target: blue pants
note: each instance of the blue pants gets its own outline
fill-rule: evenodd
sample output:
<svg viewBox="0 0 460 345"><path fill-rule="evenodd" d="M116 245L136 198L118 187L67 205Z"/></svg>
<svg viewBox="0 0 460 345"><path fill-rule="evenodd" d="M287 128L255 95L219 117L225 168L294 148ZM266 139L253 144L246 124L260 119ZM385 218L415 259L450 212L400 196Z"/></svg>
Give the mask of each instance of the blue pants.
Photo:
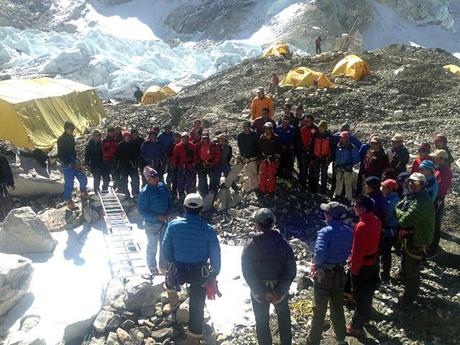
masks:
<svg viewBox="0 0 460 345"><path fill-rule="evenodd" d="M147 264L149 268L158 268L157 265L156 257L159 244L163 239L165 227L165 223L152 223L145 220L144 226L147 238L146 257ZM166 265L165 261L160 250L160 267L165 267Z"/></svg>
<svg viewBox="0 0 460 345"><path fill-rule="evenodd" d="M86 192L87 183L87 179L83 172L75 167L74 166L70 167L63 167L64 181L64 200L71 200L72 193L74 184L74 178L76 177L79 183L81 193L82 192Z"/></svg>

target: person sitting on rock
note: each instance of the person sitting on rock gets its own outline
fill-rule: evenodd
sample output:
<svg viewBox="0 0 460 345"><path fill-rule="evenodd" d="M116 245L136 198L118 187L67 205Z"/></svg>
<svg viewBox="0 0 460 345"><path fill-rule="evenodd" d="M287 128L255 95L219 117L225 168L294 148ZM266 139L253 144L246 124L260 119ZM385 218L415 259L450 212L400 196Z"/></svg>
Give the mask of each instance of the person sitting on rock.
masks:
<svg viewBox="0 0 460 345"><path fill-rule="evenodd" d="M204 129L203 129L201 120L197 119L195 121L194 119L193 125L189 132L189 139L191 143L196 144L201 140Z"/></svg>
<svg viewBox="0 0 460 345"><path fill-rule="evenodd" d="M288 242L279 231L273 228L277 220L272 211L266 208L261 208L253 214L252 219L255 224L255 228L259 233L252 238L245 247L242 254L242 269L243 275L251 291L251 299L256 322L256 332L259 345L272 344L272 337L269 324L270 318L269 313L270 305L273 304L278 317L278 326L281 345L290 345L292 342L291 319L288 301L289 297L289 288L296 275L296 263L292 248Z"/></svg>
<svg viewBox="0 0 460 345"><path fill-rule="evenodd" d="M161 271L166 270L166 262L160 249L159 269L158 269L156 257L158 245L163 238L168 219L171 209L171 203L170 194L166 186L160 180L160 175L152 168L147 165L144 169L143 174L147 182L141 189L137 203L137 207L144 220L144 228L146 233L147 239L146 255L147 265L152 275L157 275Z"/></svg>
<svg viewBox="0 0 460 345"><path fill-rule="evenodd" d="M331 132L327 129L328 123L323 120L318 123L318 129L312 136L310 149L311 155L311 164L309 178L309 190L313 193L317 193L321 175L321 180L320 184L321 186L320 193L325 194L327 190L327 171L333 156L332 137Z"/></svg>
<svg viewBox="0 0 460 345"><path fill-rule="evenodd" d="M381 223L377 217L373 214L374 202L369 196L361 195L356 198L354 205L355 214L359 217L358 223L354 226L353 233L352 249L348 261L350 269L351 288L354 301L355 301L355 308L351 323L347 328L347 334L354 336L362 336L364 333L363 326L370 321L372 309L372 299L379 282L378 249L382 228Z"/></svg>
<svg viewBox="0 0 460 345"><path fill-rule="evenodd" d="M262 116L262 112L265 108L266 109L268 110L268 114L267 114L269 118L272 118L273 114L273 108L272 99L268 96L265 95L265 92L263 87L259 87L257 90L257 96L252 99L251 106L251 119L254 120L259 117Z"/></svg>
<svg viewBox="0 0 460 345"><path fill-rule="evenodd" d="M402 173L407 171L407 165L409 161L410 157L409 153L407 149L404 145L404 139L401 134L397 133L392 137L391 142L391 148L387 149L387 154L389 163L389 167L387 169L385 173L385 178L396 179L398 175Z"/></svg>
<svg viewBox="0 0 460 345"><path fill-rule="evenodd" d="M438 251L441 234L441 228L443 216L444 215L445 199L452 184L452 177L453 179L452 171L449 165L449 155L447 151L443 150L436 150L433 156L435 161L436 167L435 175L438 181L439 187L435 203L435 211L436 218L434 239L427 252L427 256L430 258L434 257Z"/></svg>
<svg viewBox="0 0 460 345"><path fill-rule="evenodd" d="M248 192L252 191L258 188L258 159L260 154L259 149L259 137L255 132L251 130L251 122L246 120L243 124L243 131L238 135L237 140L240 155L237 161L237 165L240 166L240 170L244 167L247 179L244 189Z"/></svg>
<svg viewBox="0 0 460 345"><path fill-rule="evenodd" d="M4 156L0 154L0 220L4 219L12 208L12 202L11 197L9 193L10 189L13 190L15 189L15 184L13 175L8 159Z"/></svg>
<svg viewBox="0 0 460 345"><path fill-rule="evenodd" d="M433 242L435 227L435 208L432 200L425 188L426 180L425 176L420 173L412 173L409 178L409 194L405 196L403 200L398 203L396 207L396 214L399 226L399 231L398 235L402 243L402 251L400 271L396 278L402 280L405 286L403 294L399 296L398 305L403 307L412 304L417 298L420 288L420 268L425 258L425 252L427 247Z"/></svg>
<svg viewBox="0 0 460 345"><path fill-rule="evenodd" d="M149 133L148 139L142 144L140 153L147 165L155 169L158 173L162 182L164 178L166 153L165 148L162 144L158 139L158 132L155 130L150 130Z"/></svg>
<svg viewBox="0 0 460 345"><path fill-rule="evenodd" d="M119 180L118 191L128 196L130 195L128 188L128 178L129 176L131 187L132 197L136 199L139 194L139 176L138 172L139 164L139 153L137 143L131 140L131 134L127 130L122 133L124 140L118 144L114 156L117 163L117 168L119 172L120 179Z"/></svg>
<svg viewBox="0 0 460 345"><path fill-rule="evenodd" d="M136 101L138 104L141 103L143 95L144 95L142 91L140 90L139 86L136 86L136 89L134 93L134 97Z"/></svg>
<svg viewBox="0 0 460 345"><path fill-rule="evenodd" d="M419 172L419 166L423 160L432 160L432 157L430 156L431 150L431 145L428 143L423 143L417 148L417 152L418 156L414 161L411 167L410 171L411 173L418 172Z"/></svg>
<svg viewBox="0 0 460 345"><path fill-rule="evenodd" d="M93 176L94 181L93 186L94 192L98 193L100 191L100 187L101 179L103 180L103 186L108 186L110 181L109 175L105 173L102 150L101 145L101 132L98 130L94 130L91 138L88 142L85 147L85 164L90 170Z"/></svg>
<svg viewBox="0 0 460 345"><path fill-rule="evenodd" d="M259 148L261 156L260 158L259 187L260 192L267 195L274 193L276 182L277 164L280 154L280 143L279 138L273 131L273 125L270 121L264 124L264 134L261 135L259 141Z"/></svg>
<svg viewBox="0 0 460 345"><path fill-rule="evenodd" d="M74 182L74 179L77 178L80 188L80 198L88 198L87 187L87 179L78 160L75 147L76 145L74 134L75 127L72 122L66 121L64 124L64 133L57 139L58 157L60 161L64 176L64 201L66 199L67 207L71 209L76 208L76 207L72 200L72 194Z"/></svg>
<svg viewBox="0 0 460 345"><path fill-rule="evenodd" d="M325 204L321 204L321 208L324 212L324 216L326 220L327 226L318 231L315 247L314 256L314 262L312 266L311 274L314 280L313 291L313 315L310 333L307 339L307 345L319 345L323 331L326 311L330 302L330 316L338 344L345 344L346 328L343 306L344 302L344 289L346 280L345 265L351 250L352 240L352 229L342 221L346 215L347 211L345 206L335 201Z"/></svg>
<svg viewBox="0 0 460 345"><path fill-rule="evenodd" d="M295 133L294 127L289 124L290 116L286 114L283 117L281 124L277 126L275 132L278 136L280 141L280 160L278 168L278 177L287 181L288 184L293 179L294 163L294 155ZM288 111L290 112L290 108Z"/></svg>
<svg viewBox="0 0 460 345"><path fill-rule="evenodd" d="M181 141L175 145L172 162L173 166L177 171L177 188L179 195L179 199L183 200L185 196L185 193L194 193L196 190L196 177L195 166L198 160L196 146L192 143L189 142L189 135L186 131L181 134Z"/></svg>
<svg viewBox="0 0 460 345"><path fill-rule="evenodd" d="M219 294L217 286L216 278L220 271L221 267L220 247L216 232L212 226L201 219L200 214L204 204L203 199L198 193L192 193L187 195L184 201L185 216L176 218L168 223L162 245L162 250L165 258L170 264L166 277L166 286L170 303L176 305L178 300L177 292L182 284L189 284L189 320L187 340L186 345L198 345L203 333L205 299L215 299L215 295Z"/></svg>
<svg viewBox="0 0 460 345"><path fill-rule="evenodd" d="M211 142L208 132L204 132L201 137L201 141L196 144L196 150L198 158L196 168L198 175L198 190L203 197L208 194L209 190L216 191L219 183L216 179L218 174L219 166L221 155L220 148L217 143ZM208 176L210 180L210 182L208 186Z"/></svg>
<svg viewBox="0 0 460 345"><path fill-rule="evenodd" d="M447 137L443 134L436 134L435 138L434 139L435 148L438 150L443 150L447 152L448 156L447 164L448 164L450 168L451 166L454 162L455 161L452 155L450 150L447 145L448 144Z"/></svg>
<svg viewBox="0 0 460 345"><path fill-rule="evenodd" d="M274 120L272 120L269 116L269 110L268 108L264 108L260 117L256 118L253 122L251 126L251 128L255 131L259 138L264 132L264 127L265 123L269 122L272 123L272 124L275 129L276 125L276 124Z"/></svg>
<svg viewBox="0 0 460 345"><path fill-rule="evenodd" d="M113 127L107 129L106 138L102 140L101 146L103 158L104 171L104 175L110 176L111 174L114 185L113 187L116 188L118 184L119 180L118 171L116 168L116 162L114 157L116 148L118 144L114 137L115 131ZM102 188L103 192L104 191L108 190L109 184L105 179Z"/></svg>

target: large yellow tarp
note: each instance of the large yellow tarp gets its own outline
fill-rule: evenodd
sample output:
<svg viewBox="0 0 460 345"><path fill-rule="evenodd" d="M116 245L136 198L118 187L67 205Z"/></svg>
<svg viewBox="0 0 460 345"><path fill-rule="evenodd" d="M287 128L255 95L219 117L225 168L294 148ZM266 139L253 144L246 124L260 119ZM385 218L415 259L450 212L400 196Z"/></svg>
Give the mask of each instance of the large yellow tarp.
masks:
<svg viewBox="0 0 460 345"><path fill-rule="evenodd" d="M443 68L455 74L460 76L460 67L456 65L450 64L448 65L443 66Z"/></svg>
<svg viewBox="0 0 460 345"><path fill-rule="evenodd" d="M146 91L143 96L141 100L143 104L151 104L165 99L172 96L174 96L177 94L170 87L166 86L162 87L158 86L150 86Z"/></svg>
<svg viewBox="0 0 460 345"><path fill-rule="evenodd" d="M264 52L263 55L264 57L273 56L277 56L286 55L290 54L290 52L287 44L283 42L280 41L272 43Z"/></svg>
<svg viewBox="0 0 460 345"><path fill-rule="evenodd" d="M332 84L324 73L318 72L310 69L306 67L297 67L297 68L290 70L280 83L280 86L289 86L294 87L309 86L326 87L330 87Z"/></svg>
<svg viewBox="0 0 460 345"><path fill-rule="evenodd" d="M8 80L0 82L0 140L7 140L20 147L35 148L46 150L52 147L63 132L63 126L66 121L70 121L75 125L78 132L82 133L87 127L99 125L101 119L105 117L105 112L101 102L94 89L85 85L63 79L37 78L38 79Z"/></svg>
<svg viewBox="0 0 460 345"><path fill-rule="evenodd" d="M360 80L365 76L369 74L369 69L367 63L357 55L349 55L343 59L337 64L333 70L332 74L335 76L344 75L351 77L355 80Z"/></svg>

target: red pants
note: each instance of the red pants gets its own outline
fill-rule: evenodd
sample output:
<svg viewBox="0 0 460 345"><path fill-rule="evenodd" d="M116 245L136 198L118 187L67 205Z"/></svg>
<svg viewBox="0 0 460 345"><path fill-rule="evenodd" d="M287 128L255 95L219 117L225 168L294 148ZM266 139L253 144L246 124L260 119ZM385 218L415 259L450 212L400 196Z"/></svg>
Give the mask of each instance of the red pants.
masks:
<svg viewBox="0 0 460 345"><path fill-rule="evenodd" d="M259 186L260 192L265 193L270 193L274 192L276 181L276 173L277 169L276 162L272 161L263 160L260 162L259 177Z"/></svg>

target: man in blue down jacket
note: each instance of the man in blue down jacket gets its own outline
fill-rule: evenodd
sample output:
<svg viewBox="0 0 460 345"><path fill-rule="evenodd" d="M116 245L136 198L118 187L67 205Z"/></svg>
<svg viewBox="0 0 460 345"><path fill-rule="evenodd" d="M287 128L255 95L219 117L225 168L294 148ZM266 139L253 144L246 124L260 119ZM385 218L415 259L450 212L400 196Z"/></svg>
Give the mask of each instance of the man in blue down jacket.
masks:
<svg viewBox="0 0 460 345"><path fill-rule="evenodd" d="M140 213L144 219L144 226L147 237L147 250L146 254L147 264L152 274L155 275L159 273L156 258L157 250L160 239L163 238L164 232L170 211L171 205L170 195L168 190L164 183L160 181L160 175L152 168L148 166L144 168L143 174L147 182L140 192L137 206ZM160 249L160 269L166 269L166 263Z"/></svg>
<svg viewBox="0 0 460 345"><path fill-rule="evenodd" d="M278 318L278 322L281 345L290 345L292 341L291 322L288 300L289 288L296 274L296 264L294 255L291 247L284 237L277 230L273 229L276 219L272 212L265 207L255 212L252 217L256 225L256 230L262 231L251 239L243 250L242 259L242 267L243 275L251 290L251 297L256 323L256 331L259 345L272 345L272 338L269 325L269 314L270 304L274 305Z"/></svg>
<svg viewBox="0 0 460 345"><path fill-rule="evenodd" d="M165 259L171 263L166 278L166 286L168 290L168 296L172 305L177 301L177 293L173 290L186 283L190 284L190 297L189 310L190 314L187 341L187 345L199 345L203 330L205 298L214 299L217 292L216 277L219 273L221 268L220 247L215 229L200 218L200 213L203 207L203 198L197 193L189 193L184 200L185 216L176 218L169 223L162 244L162 248Z"/></svg>
<svg viewBox="0 0 460 345"><path fill-rule="evenodd" d="M327 224L327 226L319 230L315 245L314 263L312 273L314 279L313 298L313 316L310 333L306 344L313 345L319 345L324 327L324 321L329 300L330 302L330 316L338 344L344 343L346 332L343 305L344 296L343 296L346 277L344 267L351 250L352 240L352 229L347 225L343 223L342 219L346 214L346 208L341 204L337 202L331 202L327 204L321 204L321 208L324 212Z"/></svg>

